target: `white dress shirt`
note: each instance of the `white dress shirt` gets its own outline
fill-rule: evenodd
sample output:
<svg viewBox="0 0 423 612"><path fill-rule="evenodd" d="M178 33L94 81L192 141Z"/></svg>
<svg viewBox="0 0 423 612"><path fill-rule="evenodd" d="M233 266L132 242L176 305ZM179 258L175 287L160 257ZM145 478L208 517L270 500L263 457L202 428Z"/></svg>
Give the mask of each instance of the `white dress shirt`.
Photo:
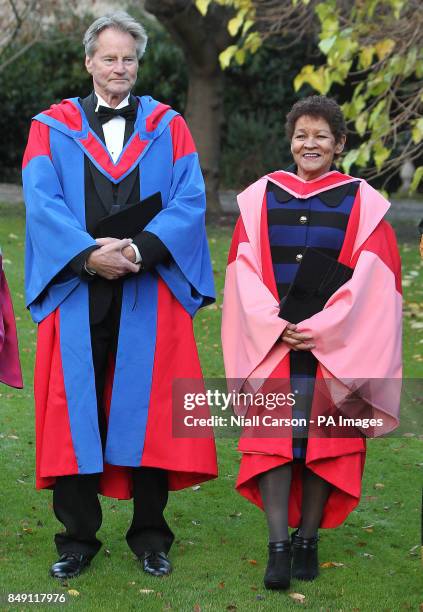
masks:
<svg viewBox="0 0 423 612"><path fill-rule="evenodd" d="M111 119L102 125L106 146L115 164L123 148L126 121L124 117L117 116ZM96 91L96 93L98 102L95 111L97 113L99 106L111 108L109 104L102 99ZM129 104L129 94L124 100L115 107L117 109L123 108Z"/></svg>

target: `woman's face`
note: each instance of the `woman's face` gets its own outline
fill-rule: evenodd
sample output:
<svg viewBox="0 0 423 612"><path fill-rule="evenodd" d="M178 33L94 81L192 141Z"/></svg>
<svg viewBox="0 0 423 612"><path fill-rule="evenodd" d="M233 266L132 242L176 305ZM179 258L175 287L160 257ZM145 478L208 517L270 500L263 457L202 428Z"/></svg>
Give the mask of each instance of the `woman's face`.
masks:
<svg viewBox="0 0 423 612"><path fill-rule="evenodd" d="M306 180L311 180L317 178L329 171L336 154L340 154L344 147L346 139L344 135L337 144L327 121L321 117L315 117L307 115L302 115L296 122L293 136L291 142L291 150L293 157L298 169L298 176Z"/></svg>

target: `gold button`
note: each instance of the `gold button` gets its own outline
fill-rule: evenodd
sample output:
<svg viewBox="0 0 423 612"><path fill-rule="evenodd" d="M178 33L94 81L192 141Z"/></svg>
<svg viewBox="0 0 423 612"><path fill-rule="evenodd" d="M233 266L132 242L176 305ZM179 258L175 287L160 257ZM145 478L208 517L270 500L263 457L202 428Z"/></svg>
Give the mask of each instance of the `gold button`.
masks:
<svg viewBox="0 0 423 612"><path fill-rule="evenodd" d="M301 224L303 224L307 223L308 219L307 216L301 216L299 220Z"/></svg>
<svg viewBox="0 0 423 612"><path fill-rule="evenodd" d="M304 256L300 253L296 255L296 260L297 262L301 262L301 261L303 257Z"/></svg>

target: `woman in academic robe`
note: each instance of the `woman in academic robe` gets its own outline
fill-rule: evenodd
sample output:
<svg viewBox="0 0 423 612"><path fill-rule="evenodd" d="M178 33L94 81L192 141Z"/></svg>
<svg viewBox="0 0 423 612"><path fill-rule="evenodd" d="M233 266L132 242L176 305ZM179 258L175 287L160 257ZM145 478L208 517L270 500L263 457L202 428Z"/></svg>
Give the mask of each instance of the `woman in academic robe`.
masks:
<svg viewBox="0 0 423 612"><path fill-rule="evenodd" d="M19 356L15 321L10 293L2 265L2 254L0 248L0 382L16 388L22 388L23 384Z"/></svg>
<svg viewBox="0 0 423 612"><path fill-rule="evenodd" d="M234 391L244 392L244 400L251 403L245 415L256 414L260 422L244 429L238 448L242 454L236 490L265 511L269 533L269 557L264 582L268 589L288 589L291 578L313 580L318 574L318 528L337 528L359 503L366 448L365 437L386 434L398 425L401 366L401 294L400 261L394 232L384 218L390 204L365 181L339 172L333 164L345 147L346 128L341 109L335 101L324 96L312 96L296 103L287 116L286 127L294 163L287 171L276 171L261 178L238 196L240 212L228 258L223 307L222 338L226 375ZM318 262L322 257L331 263L330 274L350 272L314 314L301 315L310 305L310 296L319 297ZM277 413L285 417L267 428L263 414L270 420L266 405L256 410L253 398L279 390L286 399ZM303 258L309 262L301 277L309 279L310 287L300 288L296 323L283 317ZM341 418L353 417L349 429ZM288 526L296 528L289 539Z"/></svg>

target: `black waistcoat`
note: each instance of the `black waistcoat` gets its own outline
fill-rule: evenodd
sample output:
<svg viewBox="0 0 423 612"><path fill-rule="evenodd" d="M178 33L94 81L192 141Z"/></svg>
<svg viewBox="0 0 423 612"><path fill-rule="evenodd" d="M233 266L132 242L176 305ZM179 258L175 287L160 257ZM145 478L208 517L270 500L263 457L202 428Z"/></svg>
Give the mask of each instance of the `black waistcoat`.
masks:
<svg viewBox="0 0 423 612"><path fill-rule="evenodd" d="M138 166L124 179L116 185L101 173L94 165L86 155L85 157L85 212L87 232L92 233L99 220L110 213L113 205L118 205L122 207L136 203L140 200L139 173ZM121 300L122 286L122 280L109 281L98 276L89 282L90 324L96 324L103 320L109 309L113 299ZM105 142L103 130L95 112L97 101L94 92L80 101L91 128L104 144ZM124 147L134 130L134 122L126 120L124 142ZM131 95L131 104L136 102Z"/></svg>

